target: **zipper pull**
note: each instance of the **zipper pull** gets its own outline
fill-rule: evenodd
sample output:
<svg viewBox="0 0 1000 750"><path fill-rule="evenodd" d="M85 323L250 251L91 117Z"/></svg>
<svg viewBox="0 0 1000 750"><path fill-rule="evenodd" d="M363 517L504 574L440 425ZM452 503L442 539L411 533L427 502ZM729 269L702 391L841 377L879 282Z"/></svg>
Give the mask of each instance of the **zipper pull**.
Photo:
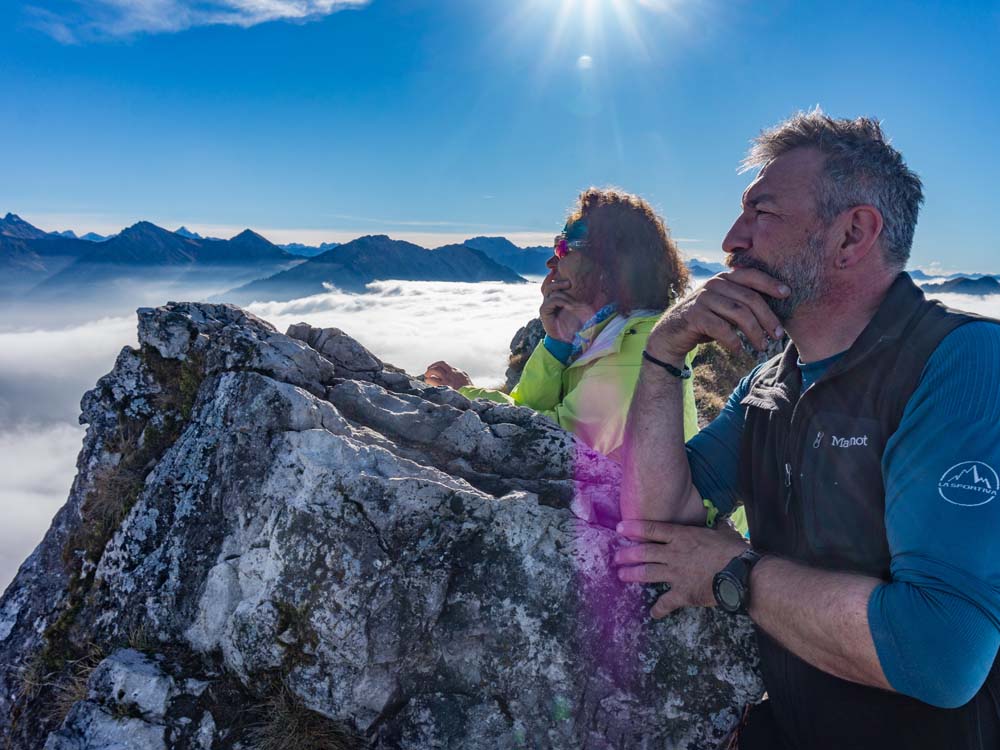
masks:
<svg viewBox="0 0 1000 750"><path fill-rule="evenodd" d="M821 444L822 439L825 432L819 431L813 444L813 448L819 448Z"/></svg>
<svg viewBox="0 0 1000 750"><path fill-rule="evenodd" d="M784 483L786 488L785 495L785 511L786 515L789 513L792 493L792 488L791 467L790 463L784 463L785 473L785 479Z"/></svg>

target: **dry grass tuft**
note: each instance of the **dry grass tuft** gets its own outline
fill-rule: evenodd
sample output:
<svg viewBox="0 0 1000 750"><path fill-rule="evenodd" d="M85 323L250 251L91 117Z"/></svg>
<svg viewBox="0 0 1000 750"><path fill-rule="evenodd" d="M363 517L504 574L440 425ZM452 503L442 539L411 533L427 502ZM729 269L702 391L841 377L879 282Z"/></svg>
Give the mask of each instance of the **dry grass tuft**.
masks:
<svg viewBox="0 0 1000 750"><path fill-rule="evenodd" d="M30 700L34 699L45 686L50 683L54 674L49 668L43 653L39 650L30 657L24 664L20 673L19 690L19 698Z"/></svg>
<svg viewBox="0 0 1000 750"><path fill-rule="evenodd" d="M88 694L88 683L90 676L105 656L102 649L92 643L82 656L67 663L67 670L55 682L51 683L52 690L51 699L46 712L49 718L56 724L61 724L75 703L86 699Z"/></svg>
<svg viewBox="0 0 1000 750"><path fill-rule="evenodd" d="M710 342L700 347L693 363L695 397L701 428L714 420L724 406L727 399L742 377L748 374L757 365L757 359L752 355L742 352L736 356L714 342Z"/></svg>
<svg viewBox="0 0 1000 750"><path fill-rule="evenodd" d="M148 652L154 650L157 645L149 635L144 625L140 624L128 630L126 641L127 647L139 652Z"/></svg>
<svg viewBox="0 0 1000 750"><path fill-rule="evenodd" d="M252 727L248 732L249 746L255 750L355 750L364 747L362 739L356 734L335 721L305 707L286 686L282 685L272 697L258 708L263 717L262 721Z"/></svg>

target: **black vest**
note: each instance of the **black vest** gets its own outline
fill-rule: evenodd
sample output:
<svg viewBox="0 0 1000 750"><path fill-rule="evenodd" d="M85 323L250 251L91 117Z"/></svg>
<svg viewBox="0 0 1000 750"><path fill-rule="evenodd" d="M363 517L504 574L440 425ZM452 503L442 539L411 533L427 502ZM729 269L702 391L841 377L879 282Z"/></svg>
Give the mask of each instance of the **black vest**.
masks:
<svg viewBox="0 0 1000 750"><path fill-rule="evenodd" d="M741 448L740 480L753 548L822 568L857 572L889 581L890 557L884 521L884 488L880 463L887 441L897 428L906 404L920 380L925 362L944 337L960 325L983 318L928 301L907 274L899 274L873 319L852 346L800 399L801 378L794 344L762 367L742 403L747 409ZM776 719L788 747L815 750L886 750L896 748L997 750L1000 746L1000 657L996 660L984 686L970 702L958 709L940 709L906 696L842 680L809 665L758 629L762 673Z"/></svg>

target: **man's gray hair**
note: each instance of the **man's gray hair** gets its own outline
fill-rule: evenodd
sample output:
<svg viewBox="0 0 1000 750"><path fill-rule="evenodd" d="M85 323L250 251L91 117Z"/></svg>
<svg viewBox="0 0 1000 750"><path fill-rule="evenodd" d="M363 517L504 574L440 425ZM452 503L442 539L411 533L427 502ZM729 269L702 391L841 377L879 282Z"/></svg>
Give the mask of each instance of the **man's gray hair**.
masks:
<svg viewBox="0 0 1000 750"><path fill-rule="evenodd" d="M883 218L882 243L889 267L904 268L909 257L920 205L923 201L922 185L919 176L907 167L900 153L886 141L879 122L862 116L853 120L831 118L817 107L811 111L799 113L761 134L752 141L751 149L742 163L742 171L763 166L777 157L795 148L810 147L818 149L825 157L823 177L817 188L817 201L821 220L828 223L844 210L857 205L871 205L878 209Z"/></svg>

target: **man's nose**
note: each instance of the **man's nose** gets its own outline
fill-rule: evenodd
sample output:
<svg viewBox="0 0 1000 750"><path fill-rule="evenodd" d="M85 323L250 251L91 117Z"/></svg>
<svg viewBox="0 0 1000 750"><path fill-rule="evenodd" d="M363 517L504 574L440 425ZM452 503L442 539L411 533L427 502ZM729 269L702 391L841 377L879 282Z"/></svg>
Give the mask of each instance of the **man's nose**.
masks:
<svg viewBox="0 0 1000 750"><path fill-rule="evenodd" d="M741 214L736 220L725 237L722 244L722 249L727 253L734 253L750 249L752 243L748 226L745 220L745 214Z"/></svg>

